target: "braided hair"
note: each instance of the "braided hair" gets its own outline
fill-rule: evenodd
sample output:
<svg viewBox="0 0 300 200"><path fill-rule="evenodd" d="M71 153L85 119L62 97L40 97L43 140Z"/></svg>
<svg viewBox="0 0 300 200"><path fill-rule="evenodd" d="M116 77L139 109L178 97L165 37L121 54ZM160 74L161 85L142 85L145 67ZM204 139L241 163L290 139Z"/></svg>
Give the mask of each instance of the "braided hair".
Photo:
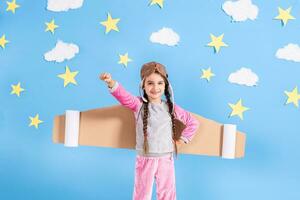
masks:
<svg viewBox="0 0 300 200"><path fill-rule="evenodd" d="M175 152L176 158L178 153L177 145L175 139L175 115L173 111L173 102L171 101L171 97L169 89L169 83L167 80L166 82L165 95L167 100L167 104L169 109L169 113L171 118L172 124L172 137L174 145Z"/></svg>
<svg viewBox="0 0 300 200"><path fill-rule="evenodd" d="M148 107L149 101L148 96L145 91L143 96L144 96L145 99L147 99L147 102L143 101L143 112L144 110L143 119L143 131L144 139L144 143L143 147L144 151L145 154L149 152L149 147L147 137L147 133L148 117L149 113L147 112L149 111Z"/></svg>

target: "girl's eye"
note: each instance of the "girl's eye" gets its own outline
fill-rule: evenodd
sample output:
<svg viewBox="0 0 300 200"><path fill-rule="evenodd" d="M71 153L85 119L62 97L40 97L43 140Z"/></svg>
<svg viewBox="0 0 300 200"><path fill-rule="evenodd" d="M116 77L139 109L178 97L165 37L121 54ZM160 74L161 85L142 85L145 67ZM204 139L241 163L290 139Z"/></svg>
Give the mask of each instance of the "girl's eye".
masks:
<svg viewBox="0 0 300 200"><path fill-rule="evenodd" d="M150 82L146 84L150 85L153 85L155 83ZM163 82L160 82L157 84L162 85L163 85Z"/></svg>

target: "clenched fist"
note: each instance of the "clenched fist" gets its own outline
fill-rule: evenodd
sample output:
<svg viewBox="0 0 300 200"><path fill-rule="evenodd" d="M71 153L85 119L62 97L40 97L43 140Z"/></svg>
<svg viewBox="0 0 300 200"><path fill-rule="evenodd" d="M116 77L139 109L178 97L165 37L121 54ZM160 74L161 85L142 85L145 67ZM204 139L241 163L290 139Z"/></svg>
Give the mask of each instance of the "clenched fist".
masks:
<svg viewBox="0 0 300 200"><path fill-rule="evenodd" d="M114 86L115 82L116 81L112 80L111 74L106 72L99 75L101 76L99 77L101 81L102 80L105 81L108 86L108 87L112 88Z"/></svg>

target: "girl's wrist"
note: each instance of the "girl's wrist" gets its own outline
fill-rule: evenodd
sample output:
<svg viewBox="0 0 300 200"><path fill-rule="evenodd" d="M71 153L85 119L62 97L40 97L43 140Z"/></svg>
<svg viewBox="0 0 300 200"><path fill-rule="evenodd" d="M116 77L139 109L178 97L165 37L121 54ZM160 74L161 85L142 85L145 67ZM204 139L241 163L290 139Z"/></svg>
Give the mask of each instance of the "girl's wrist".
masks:
<svg viewBox="0 0 300 200"><path fill-rule="evenodd" d="M109 88L113 88L114 84L115 86L115 82L116 81L112 80L111 81L107 83L107 84Z"/></svg>

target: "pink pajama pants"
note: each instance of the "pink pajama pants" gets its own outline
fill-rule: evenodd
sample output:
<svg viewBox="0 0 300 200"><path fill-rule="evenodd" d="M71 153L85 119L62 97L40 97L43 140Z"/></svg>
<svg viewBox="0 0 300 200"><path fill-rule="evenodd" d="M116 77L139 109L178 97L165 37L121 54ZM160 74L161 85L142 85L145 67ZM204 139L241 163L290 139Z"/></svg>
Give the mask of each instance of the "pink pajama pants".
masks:
<svg viewBox="0 0 300 200"><path fill-rule="evenodd" d="M153 181L156 180L156 184L157 200L176 200L176 196L175 173L173 156L170 155L161 157L145 157L137 155L136 159L135 170L135 180L133 196L133 200L151 200Z"/></svg>

